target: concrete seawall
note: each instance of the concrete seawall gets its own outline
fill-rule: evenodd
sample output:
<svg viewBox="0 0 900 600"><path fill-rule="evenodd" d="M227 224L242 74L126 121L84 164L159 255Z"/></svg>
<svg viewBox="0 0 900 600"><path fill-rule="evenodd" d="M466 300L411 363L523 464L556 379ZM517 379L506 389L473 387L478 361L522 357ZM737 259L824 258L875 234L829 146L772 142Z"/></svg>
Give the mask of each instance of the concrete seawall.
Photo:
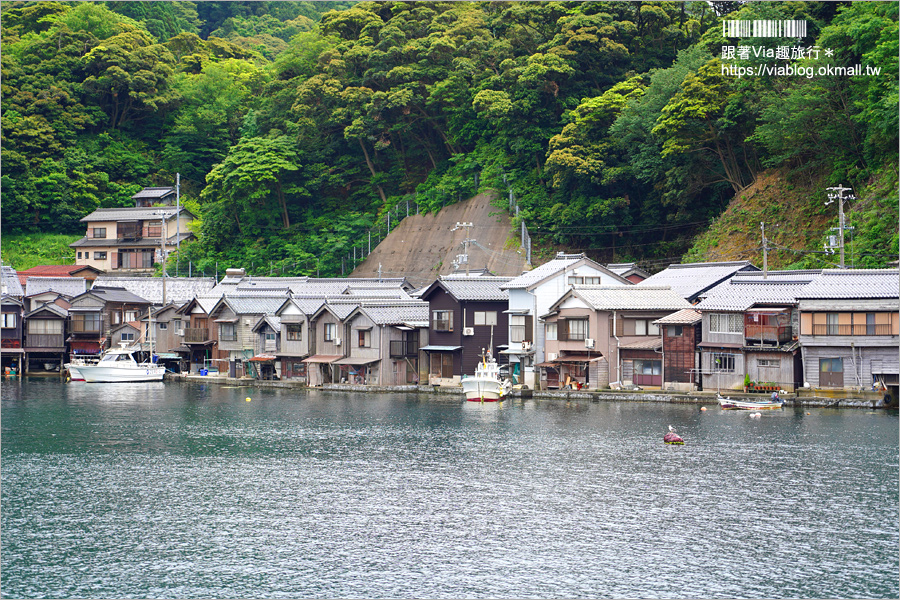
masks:
<svg viewBox="0 0 900 600"><path fill-rule="evenodd" d="M717 405L716 392L696 392L688 393L653 390L627 391L604 390L596 391L549 391L515 390L510 395L510 399L526 399L603 402L646 402L709 405ZM167 380L193 382L253 388L287 388L302 391L314 390L332 392L391 393L436 394L463 398L462 388L408 385L388 386L376 386L341 384L331 384L311 389L299 382L258 380L247 378L212 377L195 375L166 375ZM842 408L885 408L882 392L828 392L826 396L815 390L802 390L797 394L784 394L785 406L798 406ZM730 393L731 397L746 399L765 399L767 395Z"/></svg>

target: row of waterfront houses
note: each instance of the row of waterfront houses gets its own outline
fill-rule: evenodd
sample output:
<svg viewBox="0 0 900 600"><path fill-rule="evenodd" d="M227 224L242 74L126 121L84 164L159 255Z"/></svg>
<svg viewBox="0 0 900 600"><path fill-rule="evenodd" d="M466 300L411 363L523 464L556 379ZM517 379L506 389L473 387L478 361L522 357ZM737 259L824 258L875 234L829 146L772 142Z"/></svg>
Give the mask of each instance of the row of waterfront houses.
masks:
<svg viewBox="0 0 900 600"><path fill-rule="evenodd" d="M456 386L486 352L498 358L515 384L535 389L646 387L685 391L708 389L796 390L802 387L839 391L885 389L896 397L900 367L898 340L900 324L900 273L896 270L821 270L764 272L745 261L672 265L651 277L632 264L601 265L580 254L562 254L517 277L497 277L485 272L444 276L417 290L404 278L249 277L242 269L229 269L221 282L210 278L155 278L106 273L93 266L48 267L17 273L3 266L2 366L16 366L29 372L58 369L71 355L96 354L120 344L133 344L156 354L174 371L297 381L313 386L333 383Z"/></svg>

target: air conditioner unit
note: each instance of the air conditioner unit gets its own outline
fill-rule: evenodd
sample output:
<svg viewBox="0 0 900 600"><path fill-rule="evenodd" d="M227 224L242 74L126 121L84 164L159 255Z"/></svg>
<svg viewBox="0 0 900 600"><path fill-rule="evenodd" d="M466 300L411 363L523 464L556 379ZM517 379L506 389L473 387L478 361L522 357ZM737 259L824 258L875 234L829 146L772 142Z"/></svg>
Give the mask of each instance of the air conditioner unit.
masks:
<svg viewBox="0 0 900 600"><path fill-rule="evenodd" d="M548 353L547 358L548 361L555 361L558 355L557 353Z"/></svg>
<svg viewBox="0 0 900 600"><path fill-rule="evenodd" d="M341 344L341 338L334 338L333 343L335 344L333 345L340 346Z"/></svg>
<svg viewBox="0 0 900 600"><path fill-rule="evenodd" d="M474 334L474 328L472 327L467 327L463 328L463 335L466 336L473 336Z"/></svg>
<svg viewBox="0 0 900 600"><path fill-rule="evenodd" d="M523 341L522 344L522 350L526 352L531 350L532 346L532 343L528 341Z"/></svg>
<svg viewBox="0 0 900 600"><path fill-rule="evenodd" d="M181 329L177 329L176 331L176 335L179 336L184 336L184 330L183 328Z"/></svg>
<svg viewBox="0 0 900 600"><path fill-rule="evenodd" d="M588 339L585 339L585 347L590 349L594 348L595 342L595 340L590 338L586 338Z"/></svg>

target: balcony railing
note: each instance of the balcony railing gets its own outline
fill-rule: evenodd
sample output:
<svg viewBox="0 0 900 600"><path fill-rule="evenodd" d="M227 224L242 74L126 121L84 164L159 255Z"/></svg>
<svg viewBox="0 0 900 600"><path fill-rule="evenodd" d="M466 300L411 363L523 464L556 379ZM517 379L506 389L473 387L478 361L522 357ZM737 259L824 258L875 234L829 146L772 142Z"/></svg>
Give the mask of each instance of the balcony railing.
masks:
<svg viewBox="0 0 900 600"><path fill-rule="evenodd" d="M570 332L560 332L558 335L558 341L583 341L588 338L585 332Z"/></svg>
<svg viewBox="0 0 900 600"><path fill-rule="evenodd" d="M73 320L71 323L71 332L77 334L94 334L99 335L101 332L101 326L99 322L93 321L81 321Z"/></svg>
<svg viewBox="0 0 900 600"><path fill-rule="evenodd" d="M62 334L32 334L27 334L26 343L28 348L61 348L65 346L64 337Z"/></svg>
<svg viewBox="0 0 900 600"><path fill-rule="evenodd" d="M771 342L775 343L791 341L792 332L790 327L767 325L757 325L749 324L745 325L744 336L746 340L757 340L765 342Z"/></svg>
<svg viewBox="0 0 900 600"><path fill-rule="evenodd" d="M184 328L184 337L183 341L186 343L203 343L210 340L209 329L207 328Z"/></svg>
<svg viewBox="0 0 900 600"><path fill-rule="evenodd" d="M391 340L390 343L389 353L391 358L402 357L417 356L419 348L418 341Z"/></svg>
<svg viewBox="0 0 900 600"><path fill-rule="evenodd" d="M812 335L847 336L888 336L893 335L891 324L864 324L848 325L818 324L813 326L812 331Z"/></svg>

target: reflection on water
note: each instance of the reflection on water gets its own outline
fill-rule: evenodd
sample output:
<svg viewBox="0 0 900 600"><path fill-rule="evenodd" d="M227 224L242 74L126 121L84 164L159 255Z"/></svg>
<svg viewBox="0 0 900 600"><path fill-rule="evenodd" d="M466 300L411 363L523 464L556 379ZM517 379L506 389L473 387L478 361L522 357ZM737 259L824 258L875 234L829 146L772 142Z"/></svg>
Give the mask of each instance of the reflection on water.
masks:
<svg viewBox="0 0 900 600"><path fill-rule="evenodd" d="M0 594L9 597L897 597L898 421L896 412L817 409L769 411L753 420L745 413L678 405L517 400L480 404L445 396L343 394L185 384L70 384L30 381L2 387L2 580ZM670 424L686 439L686 446L665 446L661 439Z"/></svg>

